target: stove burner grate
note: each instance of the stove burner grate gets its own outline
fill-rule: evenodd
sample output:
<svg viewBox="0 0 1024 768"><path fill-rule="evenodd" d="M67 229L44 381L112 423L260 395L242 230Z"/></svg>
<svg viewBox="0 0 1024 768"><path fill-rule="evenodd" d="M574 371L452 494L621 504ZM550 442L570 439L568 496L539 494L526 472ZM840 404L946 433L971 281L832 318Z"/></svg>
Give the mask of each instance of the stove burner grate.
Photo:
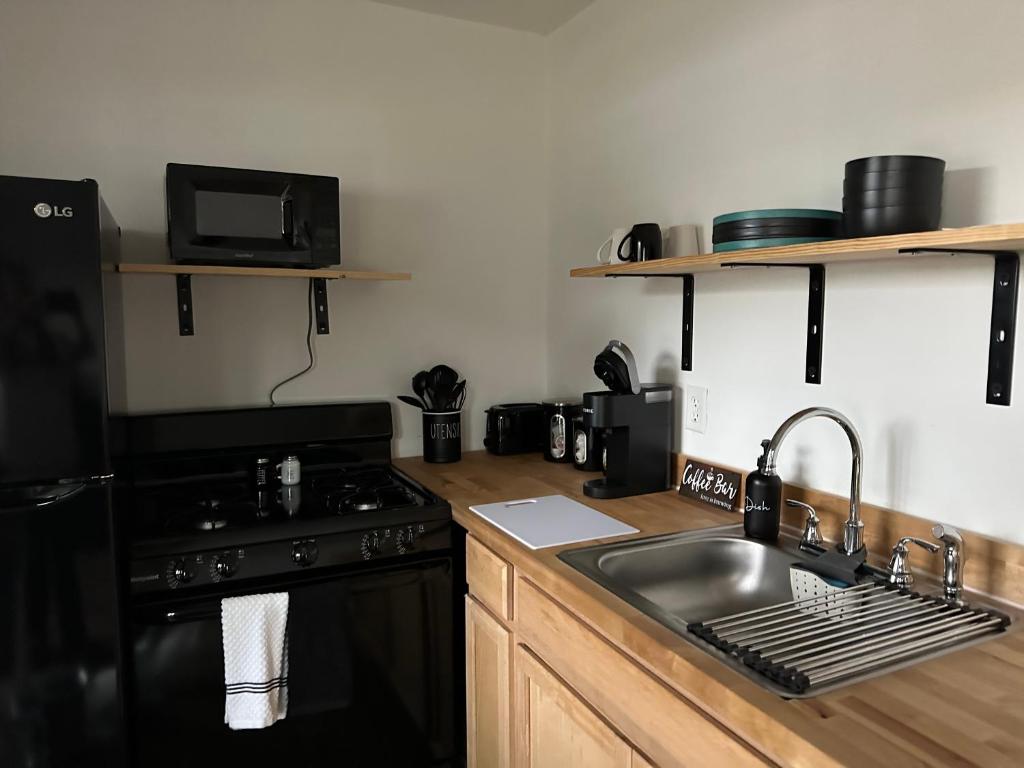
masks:
<svg viewBox="0 0 1024 768"><path fill-rule="evenodd" d="M228 522L227 517L219 512L221 504L220 499L202 499L197 502L196 506L198 514L194 519L192 524L195 529L204 531L217 530L221 529L227 526Z"/></svg>
<svg viewBox="0 0 1024 768"><path fill-rule="evenodd" d="M313 488L322 495L324 506L328 513L338 515L396 508L416 504L416 498L411 492L398 483L394 477L386 471L376 468L356 470L313 478Z"/></svg>
<svg viewBox="0 0 1024 768"><path fill-rule="evenodd" d="M199 537L211 533L279 522L292 518L309 518L343 516L389 511L423 505L425 500L387 469L374 467L311 471L299 487L271 490L257 490L246 480L203 480L150 488L141 500L142 508L138 521L139 529L178 535L193 532Z"/></svg>

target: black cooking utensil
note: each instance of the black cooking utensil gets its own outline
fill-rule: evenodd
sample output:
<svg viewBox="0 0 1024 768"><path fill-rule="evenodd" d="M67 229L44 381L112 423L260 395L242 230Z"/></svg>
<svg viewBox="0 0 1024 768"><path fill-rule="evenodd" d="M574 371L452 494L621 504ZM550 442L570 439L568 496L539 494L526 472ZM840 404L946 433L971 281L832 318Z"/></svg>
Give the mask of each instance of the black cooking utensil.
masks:
<svg viewBox="0 0 1024 768"><path fill-rule="evenodd" d="M466 380L460 380L453 388L451 392L447 408L449 410L461 410L465 397Z"/></svg>
<svg viewBox="0 0 1024 768"><path fill-rule="evenodd" d="M429 384L429 374L424 370L415 374L412 380L413 391L419 396L426 406L425 410L431 410L434 405L429 398L428 392Z"/></svg>
<svg viewBox="0 0 1024 768"><path fill-rule="evenodd" d="M399 395L398 399L403 402L423 410L427 410L425 403L419 398L406 395Z"/></svg>
<svg viewBox="0 0 1024 768"><path fill-rule="evenodd" d="M446 408L450 405L452 398L452 392L459 380L458 372L443 363L433 367L428 374L428 387L432 394L433 404L435 408Z"/></svg>

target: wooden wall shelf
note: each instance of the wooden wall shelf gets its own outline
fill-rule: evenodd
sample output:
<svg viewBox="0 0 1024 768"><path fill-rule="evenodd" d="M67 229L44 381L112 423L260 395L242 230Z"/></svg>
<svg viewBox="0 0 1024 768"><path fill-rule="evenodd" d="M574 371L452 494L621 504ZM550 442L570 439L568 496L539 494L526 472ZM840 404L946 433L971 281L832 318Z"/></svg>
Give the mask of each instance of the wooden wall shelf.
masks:
<svg viewBox="0 0 1024 768"><path fill-rule="evenodd" d="M815 242L796 245L669 258L645 262L590 266L571 269L570 277L673 276L718 270L723 267L738 265L762 266L800 264L821 264L907 258L925 253L945 250L956 252L976 250L986 253L998 251L1024 251L1024 223L981 226L888 236Z"/></svg>
<svg viewBox="0 0 1024 768"><path fill-rule="evenodd" d="M312 307L315 317L317 334L322 335L330 332L326 280L391 281L408 281L413 277L410 273L321 268L323 269L253 267L222 265L194 265L159 263L120 263L112 266L115 271L126 274L172 275L176 277L176 302L179 325L179 336L191 336L195 334L191 285L191 277L195 275L227 277L306 278L311 281Z"/></svg>
<svg viewBox="0 0 1024 768"><path fill-rule="evenodd" d="M170 264L154 263L123 263L115 265L115 270L122 273L141 274L196 275L248 277L345 279L353 280L386 281L400 281L411 280L411 273L323 268L319 269L284 268Z"/></svg>
<svg viewBox="0 0 1024 768"><path fill-rule="evenodd" d="M676 257L649 261L575 268L570 271L570 277L675 277L684 279L681 369L692 370L693 274L742 267L810 267L805 382L820 385L826 264L892 260L944 253L992 257L995 261L991 315L986 400L989 404L1009 406L1010 402L1018 296L1020 251L1024 251L1024 224L991 225L878 237L834 240L786 246Z"/></svg>

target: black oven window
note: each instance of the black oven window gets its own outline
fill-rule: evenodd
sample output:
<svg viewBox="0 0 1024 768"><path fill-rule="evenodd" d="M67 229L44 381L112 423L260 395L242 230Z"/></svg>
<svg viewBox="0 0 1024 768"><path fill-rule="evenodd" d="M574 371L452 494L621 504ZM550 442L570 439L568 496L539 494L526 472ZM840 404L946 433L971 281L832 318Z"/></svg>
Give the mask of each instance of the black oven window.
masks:
<svg viewBox="0 0 1024 768"><path fill-rule="evenodd" d="M196 235L207 237L256 238L263 239L281 239L285 233L286 200L280 196L206 190L195 190Z"/></svg>

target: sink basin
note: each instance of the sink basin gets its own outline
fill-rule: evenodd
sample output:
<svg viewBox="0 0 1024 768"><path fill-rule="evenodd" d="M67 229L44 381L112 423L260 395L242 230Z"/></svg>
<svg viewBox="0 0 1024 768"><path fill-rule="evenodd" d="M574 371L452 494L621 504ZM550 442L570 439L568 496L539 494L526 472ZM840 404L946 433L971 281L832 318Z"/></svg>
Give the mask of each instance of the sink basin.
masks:
<svg viewBox="0 0 1024 768"><path fill-rule="evenodd" d="M774 545L745 538L741 524L563 551L559 558L625 601L770 690L787 697L810 696L990 638L1009 627L1012 607L1000 604L997 613L972 601L970 613L932 598L887 588L879 572L865 574L845 598L852 607L848 615L811 610L806 603L784 609L772 608L795 600L790 574L792 564L813 562L818 554L801 550L797 539L784 533ZM762 632L763 644L788 657L816 644L822 654L841 654L870 643L881 646L844 667L830 667L817 659L807 658L803 661L818 670L800 686L765 671L760 656L700 637L687 627L694 625L722 626L723 619L739 615L761 617L772 611L772 619ZM923 641L917 641L919 627L942 620L942 626ZM895 653L890 639L898 634L914 635ZM800 634L799 645L783 646L773 640Z"/></svg>
<svg viewBox="0 0 1024 768"><path fill-rule="evenodd" d="M786 539L779 548L744 538L741 525L706 533L673 535L565 553L564 560L642 610L651 605L684 625L792 600L789 570L790 564L811 559Z"/></svg>

